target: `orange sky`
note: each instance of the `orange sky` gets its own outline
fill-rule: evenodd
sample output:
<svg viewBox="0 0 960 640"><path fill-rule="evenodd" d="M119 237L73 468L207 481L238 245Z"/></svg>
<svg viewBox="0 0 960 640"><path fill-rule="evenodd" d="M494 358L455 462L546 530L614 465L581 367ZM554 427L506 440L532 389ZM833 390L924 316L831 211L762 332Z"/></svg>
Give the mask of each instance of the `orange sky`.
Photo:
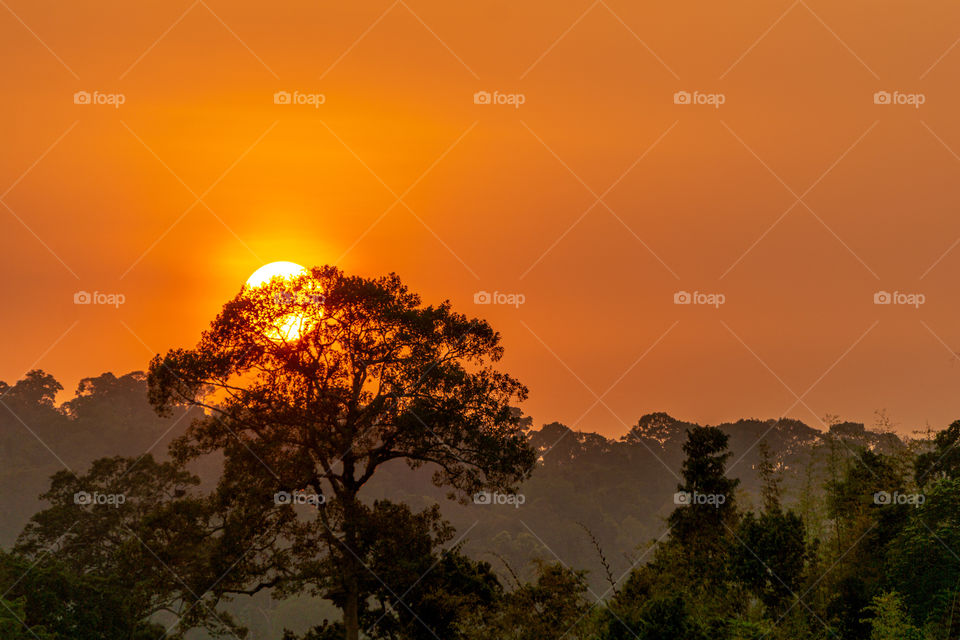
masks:
<svg viewBox="0 0 960 640"><path fill-rule="evenodd" d="M960 86L960 4L949 2L759 0L737 4L598 1L457 3L420 0L349 3L293 1L268 5L241 0L128 3L1 0L0 5L0 142L0 254L4 258L1 379L13 381L31 367L43 367L72 390L81 376L144 368L152 352L191 345L224 301L263 263L284 259L306 265L332 263L364 276L396 271L430 303L449 297L459 309L488 318L504 335L507 368L532 388L525 410L536 418L618 436L643 413L660 410L697 422L788 414L816 425L827 412L871 423L875 409L885 408L903 430L960 418L958 295L960 219ZM674 305L676 291L722 293L723 306ZM125 295L121 307L73 304L79 290ZM924 294L922 306L873 304L878 290ZM477 291L523 294L523 306L473 304ZM876 91L922 94L923 105L874 104ZM277 91L324 95L322 106L273 103ZM73 104L76 91L122 94L124 104ZM523 94L523 105L473 103L477 91ZM723 105L674 103L677 91L722 94Z"/></svg>

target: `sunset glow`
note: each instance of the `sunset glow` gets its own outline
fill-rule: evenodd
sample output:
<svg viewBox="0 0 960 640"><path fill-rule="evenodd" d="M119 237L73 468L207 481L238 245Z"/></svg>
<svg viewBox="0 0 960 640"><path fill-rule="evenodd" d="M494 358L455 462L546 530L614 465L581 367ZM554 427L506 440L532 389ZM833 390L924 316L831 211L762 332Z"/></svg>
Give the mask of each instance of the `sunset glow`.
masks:
<svg viewBox="0 0 960 640"><path fill-rule="evenodd" d="M787 0L679 4L617 0L295 2L72 2L0 0L0 142L0 253L3 257L0 380L0 640L507 640L960 640L960 84L960 1L898 2Z"/></svg>
<svg viewBox="0 0 960 640"><path fill-rule="evenodd" d="M165 344L187 344L252 272L275 261L334 265L364 277L397 272L432 305L445 301L494 323L510 346L505 357L532 389L527 410L616 437L643 412L669 409L704 424L742 415L787 415L819 425L826 412L869 422L885 406L907 432L915 425L944 423L957 414L960 297L954 294L960 267L955 187L960 169L958 3L887 3L867 21L870 3L774 2L700 6L692 13L667 4L610 2L453 4L432 0L410 3L282 3L267 21L260 3L58 3L12 0L0 16L6 85L15 98L1 104L0 246L24 276L5 281L4 301L30 314L6 314L7 356L0 378L10 383L34 366L56 373L68 392L92 371L133 371ZM124 304L73 304L80 292L125 298ZM896 292L925 295L926 305L897 304ZM874 304L874 293L890 291L892 304ZM690 305L674 300L689 291Z"/></svg>

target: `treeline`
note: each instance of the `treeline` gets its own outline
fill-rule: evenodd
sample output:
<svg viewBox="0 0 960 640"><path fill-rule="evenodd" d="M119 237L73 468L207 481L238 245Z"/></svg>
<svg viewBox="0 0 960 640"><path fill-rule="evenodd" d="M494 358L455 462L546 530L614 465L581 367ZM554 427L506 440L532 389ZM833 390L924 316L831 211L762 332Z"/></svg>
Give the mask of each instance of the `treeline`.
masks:
<svg viewBox="0 0 960 640"><path fill-rule="evenodd" d="M556 422L534 430L527 418L529 444L537 456L536 470L511 499L489 504L451 502L430 481L431 467L387 466L368 486L356 550L367 568L361 626L369 638L911 638L956 639L960 625L954 614L960 586L960 505L958 501L960 424L908 442L887 431L837 422L825 433L793 420L748 420L707 428L651 413L619 440L570 430ZM61 386L48 374L33 372L13 386L1 385L0 450L6 552L0 563L0 638L158 638L201 633L277 639L288 626L287 639L324 640L341 637L336 589L290 583L282 563L266 566L241 543L252 539L295 564L298 557L268 531L296 523L254 519L260 507L235 503L228 480L211 489L224 470L216 459L184 465L165 454L198 412L158 417L147 401L144 373L84 379L75 398L57 406L54 399ZM263 574L255 587L230 583L221 576L238 569L249 576ZM124 496L120 503L79 503L77 495ZM311 593L331 600L323 623ZM302 516L305 504L278 518Z"/></svg>
<svg viewBox="0 0 960 640"><path fill-rule="evenodd" d="M645 550L637 545L660 537L666 528L665 520L676 506L673 501L684 456L682 447L689 431L699 425L677 420L662 412L643 416L629 432L617 440L573 430L555 422L530 431L530 441L539 456L536 472L519 489L525 500L518 509L510 504L485 506L479 513L475 505L463 506L444 499L444 492L431 486L429 470L414 474L399 464L371 483L371 495L423 507L440 501L445 516L461 531L471 530L463 547L470 556L486 559L504 571L504 561L525 579L533 576L532 558L562 559L570 565L589 570L587 581L598 592L605 587L605 570L594 543L599 543L613 572L619 575L628 569ZM824 517L823 487L840 455L850 449L863 448L890 456L908 455L911 449L921 448L929 433L909 443L891 432L882 414L871 430L859 423L835 422L824 432L796 420L744 420L716 425L729 439L730 457L728 474L741 480L736 490L738 502L746 509L761 505L760 452L766 447L780 476L784 503L796 507L807 520L821 522Z"/></svg>
<svg viewBox="0 0 960 640"><path fill-rule="evenodd" d="M473 526L464 544L467 552L504 568L496 552L521 574L532 575L531 559L544 555L543 546L524 525L524 521L569 564L590 569L591 587L600 589L602 567L584 523L603 547L615 570L624 570L635 559L637 541L657 538L671 509L687 431L697 425L677 420L662 412L642 416L629 432L618 439L572 430L557 422L535 428L528 417L530 443L539 456L537 472L521 486L525 501L521 508L491 505L478 516L477 509L446 500L445 491L432 485L430 468L413 471L400 462L389 466L367 486L370 498L388 499L423 508L439 502L445 515L461 532ZM111 373L81 380L72 398L56 404L63 385L45 371L32 371L14 385L0 384L0 545L10 547L31 516L45 504L39 499L54 472L66 469L81 472L99 457L136 456L149 451L158 459L166 458L168 445L183 434L195 415L180 410L167 417L158 416L147 400L146 373L132 372L118 377ZM817 509L821 499L815 495L825 480L832 444L839 441L893 455L907 445L882 424L871 430L861 424L835 422L826 433L795 420L745 420L717 425L729 437L732 454L730 474L740 478L740 503L753 504L759 499L759 441L765 442L776 459L783 478L786 503L803 502L803 509ZM191 467L202 479L212 483L220 472L214 463L199 463Z"/></svg>

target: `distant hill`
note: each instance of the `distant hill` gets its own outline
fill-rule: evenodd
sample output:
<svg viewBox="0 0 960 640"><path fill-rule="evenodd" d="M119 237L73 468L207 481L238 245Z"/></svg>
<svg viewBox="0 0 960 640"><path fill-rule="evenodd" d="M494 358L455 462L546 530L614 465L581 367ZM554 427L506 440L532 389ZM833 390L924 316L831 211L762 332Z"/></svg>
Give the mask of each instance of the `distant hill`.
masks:
<svg viewBox="0 0 960 640"><path fill-rule="evenodd" d="M530 561L538 557L588 569L595 588L602 585L604 574L596 545L603 551L616 578L642 557L645 546L665 533L664 517L672 510L687 429L697 426L658 412L642 416L620 440L572 430L556 421L528 431L532 444L540 454L538 468L520 490L521 499L500 498L508 504L458 504L432 485L430 467L411 471L400 461L378 473L368 486L367 499L386 498L420 508L437 502L457 530L469 555L488 560L502 572L506 562L521 576L529 575ZM81 381L73 399L56 406L53 400L61 385L49 374L35 370L14 385L0 384L0 544L9 547L30 516L42 507L38 496L47 488L49 475L65 467L79 471L99 456L137 456L148 451L162 458L170 441L182 434L192 418L182 413L166 418L157 417L147 401L145 375L137 371L118 377L108 373ZM842 452L860 446L890 454L907 446L896 434L872 431L857 423L837 423L826 433L793 419L768 420L748 419L717 425L730 435L731 456L727 474L741 479L739 501L744 507L757 504L760 440L765 442L782 477L786 503L801 504L805 492L818 491L825 477L825 462L831 450ZM214 463L200 474L215 477Z"/></svg>

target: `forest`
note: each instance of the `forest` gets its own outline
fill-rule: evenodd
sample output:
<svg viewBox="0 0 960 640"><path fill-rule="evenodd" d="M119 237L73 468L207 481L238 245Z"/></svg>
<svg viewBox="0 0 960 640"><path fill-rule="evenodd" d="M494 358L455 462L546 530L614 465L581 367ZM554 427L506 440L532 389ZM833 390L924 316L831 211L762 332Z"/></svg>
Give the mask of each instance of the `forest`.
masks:
<svg viewBox="0 0 960 640"><path fill-rule="evenodd" d="M376 639L713 639L806 638L947 640L959 637L960 561L960 421L906 435L881 409L870 427L825 415L825 430L783 417L698 426L663 413L645 414L619 439L540 422L520 410L527 388L496 367L503 351L499 335L486 322L456 313L448 303L427 307L394 276L364 280L326 266L290 282L275 282L229 301L193 349L175 349L155 357L145 371L83 379L71 398L57 402L63 387L53 375L36 369L12 384L0 383L0 606L0 636L5 640L216 638L291 640ZM270 333L293 318L298 326L297 339Z"/></svg>

